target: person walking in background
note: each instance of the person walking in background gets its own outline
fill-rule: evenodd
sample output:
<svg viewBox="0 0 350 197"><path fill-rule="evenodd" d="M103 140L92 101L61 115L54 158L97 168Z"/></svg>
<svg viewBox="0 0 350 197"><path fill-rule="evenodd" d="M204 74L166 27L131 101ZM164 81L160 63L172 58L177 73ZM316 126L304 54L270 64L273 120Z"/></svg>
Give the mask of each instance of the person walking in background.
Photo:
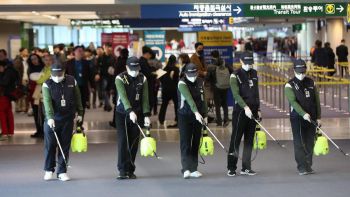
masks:
<svg viewBox="0 0 350 197"><path fill-rule="evenodd" d="M151 109L153 109L153 108L156 103L155 97L154 93L155 95L154 89L155 91L156 75L153 73L157 70L155 68L150 66L148 61L151 59L153 51L152 51L150 47L146 46L145 46L143 47L142 48L142 57L140 57L139 61L141 69L140 72L146 77L148 81L149 97L149 101Z"/></svg>
<svg viewBox="0 0 350 197"><path fill-rule="evenodd" d="M0 122L2 134L1 132L0 137L0 141L3 140L7 139L7 137L11 137L14 133L14 118L12 110L11 99L11 93L15 88L17 79L19 82L19 73L10 65L5 61L0 61Z"/></svg>
<svg viewBox="0 0 350 197"><path fill-rule="evenodd" d="M98 72L94 69L96 68L95 64L96 62L95 57L91 50L89 48L85 48L84 51L84 59L88 62L91 75L93 75L94 76L91 82L93 87L95 87L95 88L92 88L90 84L89 88L89 92L91 92L91 94L89 94L88 102L92 101L92 106L95 110L96 106L96 97L97 95L96 90L96 78L98 78L96 73Z"/></svg>
<svg viewBox="0 0 350 197"><path fill-rule="evenodd" d="M83 47L81 46L76 46L74 49L74 59L70 60L66 62L66 74L73 76L77 82L81 95L81 99L84 113L82 114L83 120L80 122L83 123L85 113L85 109L89 107L89 84L92 89L96 88L94 86L94 76L90 69L90 66L88 61L84 59L83 60L84 54Z"/></svg>
<svg viewBox="0 0 350 197"><path fill-rule="evenodd" d="M106 44L104 50L104 54L102 60L102 64L101 71L103 87L104 95L104 110L110 112L112 109L110 101L110 91L111 91L114 84L114 76L115 58L113 54L113 49L111 45L112 44Z"/></svg>
<svg viewBox="0 0 350 197"><path fill-rule="evenodd" d="M177 86L179 79L179 70L176 66L176 57L173 55L171 55L168 60L166 67L162 70L166 71L166 74L161 77L160 80L162 88L162 102L158 118L161 125L163 125L165 120L165 117L168 105L170 100L172 100L174 105L175 119L175 124L167 126L171 128L177 127L177 123L178 119L177 115L178 103L177 90Z"/></svg>
<svg viewBox="0 0 350 197"><path fill-rule="evenodd" d="M211 52L212 60L212 64L210 64L214 66L208 66L208 73L207 78L211 85L214 93L214 100L216 112L216 120L217 126L222 126L226 127L229 123L228 113L227 94L228 91L230 87L230 73L232 73L232 69L231 71L226 65L225 62L220 56L219 51L216 50ZM221 106L223 109L224 114L224 118L222 121L221 110Z"/></svg>
<svg viewBox="0 0 350 197"><path fill-rule="evenodd" d="M341 76L344 77L348 71L348 66L349 68L348 61L348 48L345 44L345 39L343 39L342 38L341 43L336 49L336 55L338 56L338 60L339 68L341 72Z"/></svg>
<svg viewBox="0 0 350 197"><path fill-rule="evenodd" d="M29 86L29 98L31 106L32 106L34 119L36 127L36 131L35 133L31 135L31 137L36 138L43 138L44 134L43 130L43 126L44 116L42 103L40 102L41 98L41 86L38 82L42 73L43 69L45 66L40 56L36 54L31 54L28 59L28 64Z"/></svg>
<svg viewBox="0 0 350 197"><path fill-rule="evenodd" d="M195 45L196 54L195 52L191 57L191 63L195 64L197 67L198 73L198 77L205 78L207 74L207 69L205 64L204 53L204 47L203 43L199 42L198 41Z"/></svg>
<svg viewBox="0 0 350 197"><path fill-rule="evenodd" d="M65 45L63 44L56 44L58 45L54 45L53 49L54 53L54 63L61 64L63 65L67 59L65 54L64 49Z"/></svg>
<svg viewBox="0 0 350 197"><path fill-rule="evenodd" d="M20 77L21 85L23 93L24 93L22 98L19 98L16 102L15 112L20 112L27 113L28 109L28 101L27 97L28 91L28 65L27 61L28 59L29 53L27 48L20 48L19 51L19 55L17 56L16 57L14 61L14 67L18 72Z"/></svg>
<svg viewBox="0 0 350 197"><path fill-rule="evenodd" d="M315 64L315 66L317 66L327 68L327 62L329 62L327 53L326 52L325 48L322 48L322 42L320 40L316 40L315 45L315 49L312 57L311 62Z"/></svg>
<svg viewBox="0 0 350 197"><path fill-rule="evenodd" d="M153 108L153 115L157 115L158 113L157 106L158 108L158 93L160 86L160 81L158 79L154 78L155 80L155 84L154 88L153 93L154 98L152 99L156 102L154 102L154 106L151 106L151 112ZM152 70L157 71L155 70L162 69L163 65L160 60L157 59L154 51L153 50L151 56L150 60L148 60L149 65L152 67Z"/></svg>
<svg viewBox="0 0 350 197"><path fill-rule="evenodd" d="M328 69L335 69L335 55L332 48L331 47L329 42L326 42L324 46L325 51L327 55L327 58L328 62L326 62L326 65ZM330 76L334 75L336 71L332 71L334 72L328 72L329 77Z"/></svg>
<svg viewBox="0 0 350 197"><path fill-rule="evenodd" d="M102 71L103 65L104 51L102 47L97 47L96 52L95 62L95 66L94 71L96 75L95 78L95 91L98 96L99 100L99 106L97 107L101 108L103 106L104 98L104 94L105 92L103 86L103 78ZM96 99L97 98L93 99L93 104L96 103Z"/></svg>

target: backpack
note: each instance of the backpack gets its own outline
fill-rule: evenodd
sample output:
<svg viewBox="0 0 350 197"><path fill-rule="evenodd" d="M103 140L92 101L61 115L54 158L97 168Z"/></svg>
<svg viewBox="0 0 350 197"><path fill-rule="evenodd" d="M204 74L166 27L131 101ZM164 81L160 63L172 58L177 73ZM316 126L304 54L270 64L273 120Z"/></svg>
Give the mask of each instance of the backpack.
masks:
<svg viewBox="0 0 350 197"><path fill-rule="evenodd" d="M222 67L216 66L215 72L216 74L216 81L215 86L220 89L228 89L230 86L230 74L229 70L226 66Z"/></svg>

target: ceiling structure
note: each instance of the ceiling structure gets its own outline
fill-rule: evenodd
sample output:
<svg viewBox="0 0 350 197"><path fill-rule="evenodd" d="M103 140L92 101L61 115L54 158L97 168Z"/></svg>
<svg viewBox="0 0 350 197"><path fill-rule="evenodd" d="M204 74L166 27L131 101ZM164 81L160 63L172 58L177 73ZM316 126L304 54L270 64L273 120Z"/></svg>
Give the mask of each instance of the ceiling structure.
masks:
<svg viewBox="0 0 350 197"><path fill-rule="evenodd" d="M141 14L140 11L140 1L143 4L163 4L174 3L174 1L148 0L97 0L49 0L0 0L0 19L20 21L31 22L43 24L70 25L70 19L110 19L133 18L140 18ZM211 3L215 0L177 0L175 4L194 3ZM289 0L259 0L259 3L295 3L295 1ZM256 3L256 1L250 0L240 0L236 1L220 0L220 3ZM265 21L274 23L276 19L277 19L279 24L285 18L276 18L274 19L261 19ZM322 1L312 1L313 3L318 2L347 2L347 0L330 0L326 1L320 0ZM299 20L306 20L303 18L291 18L290 21ZM310 0L297 0L300 2L310 2ZM97 1L101 4L96 4Z"/></svg>

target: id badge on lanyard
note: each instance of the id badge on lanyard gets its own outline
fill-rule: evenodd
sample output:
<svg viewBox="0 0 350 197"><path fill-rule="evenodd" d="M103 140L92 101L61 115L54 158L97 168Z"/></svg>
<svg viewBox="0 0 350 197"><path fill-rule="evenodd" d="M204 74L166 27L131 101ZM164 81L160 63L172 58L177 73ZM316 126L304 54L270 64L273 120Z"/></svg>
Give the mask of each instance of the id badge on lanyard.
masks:
<svg viewBox="0 0 350 197"><path fill-rule="evenodd" d="M249 86L251 89L254 85L253 80L250 79L249 82Z"/></svg>
<svg viewBox="0 0 350 197"><path fill-rule="evenodd" d="M66 107L66 100L65 100L63 95L62 94L61 103L61 107Z"/></svg>
<svg viewBox="0 0 350 197"><path fill-rule="evenodd" d="M310 93L308 89L307 91L306 87L304 90L306 98L310 98Z"/></svg>
<svg viewBox="0 0 350 197"><path fill-rule="evenodd" d="M136 96L135 100L138 101L139 101L140 97L139 99L140 95L141 94L137 93Z"/></svg>

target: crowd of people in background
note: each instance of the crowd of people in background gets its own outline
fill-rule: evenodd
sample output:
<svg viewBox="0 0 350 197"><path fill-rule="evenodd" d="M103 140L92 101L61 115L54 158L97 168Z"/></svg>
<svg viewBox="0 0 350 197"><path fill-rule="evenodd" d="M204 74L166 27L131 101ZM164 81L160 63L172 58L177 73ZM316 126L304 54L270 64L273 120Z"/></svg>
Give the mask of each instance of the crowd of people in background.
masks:
<svg viewBox="0 0 350 197"><path fill-rule="evenodd" d="M0 122L3 136L11 137L14 133L14 120L12 112L11 101L15 101L15 113L26 113L34 119L36 131L30 137L37 138L43 138L43 128L44 116L41 89L42 84L50 78L50 67L54 64L64 65L66 69L66 74L73 76L76 80L81 92L81 99L84 110L89 109L103 108L106 112L115 111L116 97L115 77L126 70L126 61L130 55L128 49L122 49L116 57L110 44L96 47L91 43L88 47L58 44L53 46L53 55L46 49L34 48L30 50L26 48L20 48L17 56L13 60L9 59L6 50L0 49ZM183 75L182 70L184 65L191 63L196 64L198 71L198 76L205 80L204 88L207 106L215 108L216 117L209 116L209 122L216 122L218 126L225 126L229 124L228 115L227 92L230 86L229 77L233 70L232 65L228 65L221 57L219 51L212 51L209 64L204 59L204 44L199 42L194 44L195 52L191 57L187 54L183 53L177 56L170 55L165 66L156 58L156 54L147 46L142 47L142 55L139 59L142 73L146 76L148 82L150 107L153 115L157 115L160 125L164 124L169 102L173 101L175 113L178 105L177 83ZM329 42L322 45L321 41L317 40L314 47L311 51L311 60L315 65L335 69L336 55L339 62L347 63L348 50L343 39L334 54ZM257 39L239 40L236 44L236 51L250 51L255 53L264 52L266 56L267 39ZM280 51L294 57L297 49L297 41L295 37L289 37L275 40L275 45ZM172 49L184 47L183 40L178 43L175 39L168 43ZM158 93L161 88L161 105L158 115ZM167 127L177 127L177 112L175 114L174 124ZM109 122L110 126L115 127L115 113L113 119ZM167 73L161 76L156 72L161 69ZM347 67L342 67L341 75L347 72ZM332 76L335 72L328 72ZM222 118L221 107L224 113Z"/></svg>

